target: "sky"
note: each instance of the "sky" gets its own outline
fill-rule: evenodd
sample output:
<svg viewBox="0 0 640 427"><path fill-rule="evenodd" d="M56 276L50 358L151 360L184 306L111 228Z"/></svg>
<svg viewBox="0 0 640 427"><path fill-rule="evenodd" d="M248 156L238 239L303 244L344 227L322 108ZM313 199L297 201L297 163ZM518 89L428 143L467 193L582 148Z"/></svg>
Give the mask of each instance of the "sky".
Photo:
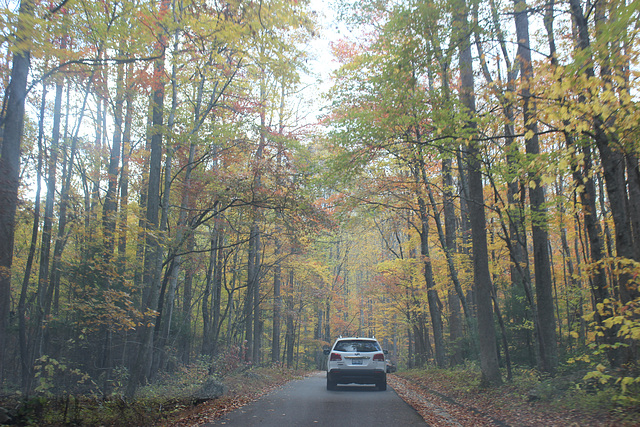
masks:
<svg viewBox="0 0 640 427"><path fill-rule="evenodd" d="M309 86L304 89L304 97L313 102L311 117L309 117L312 121L321 117L325 111L323 111L323 105L325 101L321 99L320 95L331 87L331 73L338 68L338 64L331 52L331 43L337 41L349 33L343 23L338 23L333 6L336 1L310 0L310 10L315 11L317 13L320 30L319 36L311 41L308 46L308 51L310 58L308 64L312 75L303 77L303 82Z"/></svg>

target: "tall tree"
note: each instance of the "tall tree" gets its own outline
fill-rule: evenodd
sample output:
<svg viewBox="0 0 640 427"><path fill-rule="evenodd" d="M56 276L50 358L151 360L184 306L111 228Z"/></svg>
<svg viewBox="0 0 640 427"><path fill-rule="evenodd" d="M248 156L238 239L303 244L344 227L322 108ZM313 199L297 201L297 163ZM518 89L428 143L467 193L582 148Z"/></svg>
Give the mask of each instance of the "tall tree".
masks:
<svg viewBox="0 0 640 427"><path fill-rule="evenodd" d="M51 140L48 165L47 184L40 256L37 298L37 329L38 339L36 345L36 357L40 357L45 351L43 340L47 329L41 326L51 307L51 297L53 293L53 287L49 277L50 269L51 242L53 227L54 203L55 199L59 148L60 140L60 127L62 112L62 98L64 85L62 80L57 80L56 87L53 115L53 134Z"/></svg>
<svg viewBox="0 0 640 427"><path fill-rule="evenodd" d="M34 212L31 241L18 304L19 340L21 367L21 389L24 395L28 396L31 388L32 374L32 347L28 341L27 308L27 303L29 284L33 262L35 256L40 219L40 206L41 186L44 151L43 145L45 113L47 89L47 84L43 82L42 94L38 130L38 156L36 172L36 191L34 199Z"/></svg>
<svg viewBox="0 0 640 427"><path fill-rule="evenodd" d="M11 78L7 94L6 107L2 119L2 146L0 156L0 312L0 386L4 381L5 359L9 341L7 335L9 322L11 298L11 271L13 260L13 254L15 230L15 217L18 198L18 193L20 169L20 154L24 123L26 91L31 55L30 47L34 29L34 10L35 2L31 0L22 0L20 4L17 31L12 61Z"/></svg>
<svg viewBox="0 0 640 427"><path fill-rule="evenodd" d="M464 155L468 170L469 208L469 214L471 226L474 279L477 291L476 299L480 356L482 374L484 382L490 385L496 385L502 383L498 362L491 295L493 286L489 269L487 243L481 151L478 142L473 140L476 129L474 118L476 109L474 91L474 81L470 34L468 20L469 9L466 1L460 1L456 25L459 32L460 42L459 50L460 90L460 100L468 117L466 127L472 139L468 145Z"/></svg>
<svg viewBox="0 0 640 427"><path fill-rule="evenodd" d="M127 391L128 395L132 396L140 383L149 376L153 357L153 329L152 325L155 320L159 301L160 269L162 262L159 236L157 234L159 226L160 191L162 170L161 166L163 146L163 136L165 84L165 78L164 74L165 64L166 35L161 25L158 25L158 42L155 48L159 58L154 61L151 107L152 111L151 118L149 171L146 206L146 239L144 261L144 285L141 311L146 314L143 324L139 329L139 342L140 348L135 359ZM160 0L158 15L161 20L166 16L170 5L168 0Z"/></svg>
<svg viewBox="0 0 640 427"><path fill-rule="evenodd" d="M542 368L545 372L554 373L558 363L556 328L548 239L544 189L538 171L531 171L530 178L532 183L529 187L529 197L531 206L532 224L532 237L536 291L536 309L538 314L539 336L539 343ZM516 35L518 42L518 49L517 54L520 66L522 106L526 145L526 152L533 162L540 153L536 109L530 90L533 77L533 71L529 35L528 9L525 0L514 0Z"/></svg>
<svg viewBox="0 0 640 427"><path fill-rule="evenodd" d="M421 156L417 163L416 179L419 184L418 205L421 227L419 232L420 236L420 250L423 261L424 275L427 288L427 298L433 331L435 354L435 358L437 366L444 368L446 364L444 339L443 335L442 304L435 288L436 284L434 278L432 262L429 246L429 223L430 219L427 212L427 205L424 194L425 190L428 192L429 183L426 177L425 165Z"/></svg>

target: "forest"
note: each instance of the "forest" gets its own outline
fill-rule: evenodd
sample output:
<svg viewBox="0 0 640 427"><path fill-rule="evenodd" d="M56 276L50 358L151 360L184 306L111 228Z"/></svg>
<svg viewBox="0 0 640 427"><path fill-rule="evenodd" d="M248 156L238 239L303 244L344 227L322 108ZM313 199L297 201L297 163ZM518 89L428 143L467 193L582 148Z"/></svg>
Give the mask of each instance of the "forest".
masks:
<svg viewBox="0 0 640 427"><path fill-rule="evenodd" d="M639 4L637 0L337 0L331 3L305 0L0 0L0 85L3 97L0 124L0 394L45 397L85 395L130 398L169 373L203 365L211 375L259 366L322 369L322 348L339 336L376 336L399 369L433 366L444 369L476 362L486 388L510 382L517 366L551 377L574 366L595 383L615 388L617 398L639 403L638 342L640 338L640 206ZM315 45L333 31L332 64L323 64Z"/></svg>

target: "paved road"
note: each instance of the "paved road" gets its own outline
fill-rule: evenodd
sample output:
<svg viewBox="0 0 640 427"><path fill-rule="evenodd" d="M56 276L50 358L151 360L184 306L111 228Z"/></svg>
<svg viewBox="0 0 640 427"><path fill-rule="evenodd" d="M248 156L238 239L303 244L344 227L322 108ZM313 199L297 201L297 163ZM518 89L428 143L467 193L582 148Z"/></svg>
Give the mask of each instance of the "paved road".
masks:
<svg viewBox="0 0 640 427"><path fill-rule="evenodd" d="M386 391L378 391L372 386L339 386L337 391L327 391L325 373L319 372L310 377L294 381L256 401L203 426L216 426L249 427L253 426L270 427L341 426L373 427L378 426L427 426L419 414L407 404L390 388Z"/></svg>

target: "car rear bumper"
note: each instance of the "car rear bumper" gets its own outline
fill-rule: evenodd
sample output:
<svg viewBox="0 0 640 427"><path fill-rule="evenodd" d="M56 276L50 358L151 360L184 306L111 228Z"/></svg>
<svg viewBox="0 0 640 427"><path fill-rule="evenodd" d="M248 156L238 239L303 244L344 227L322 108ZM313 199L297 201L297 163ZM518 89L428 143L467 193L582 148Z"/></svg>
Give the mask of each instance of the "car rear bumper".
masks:
<svg viewBox="0 0 640 427"><path fill-rule="evenodd" d="M329 381L342 384L356 383L357 384L374 384L386 380L386 372L382 370L362 369L332 369L326 374Z"/></svg>

